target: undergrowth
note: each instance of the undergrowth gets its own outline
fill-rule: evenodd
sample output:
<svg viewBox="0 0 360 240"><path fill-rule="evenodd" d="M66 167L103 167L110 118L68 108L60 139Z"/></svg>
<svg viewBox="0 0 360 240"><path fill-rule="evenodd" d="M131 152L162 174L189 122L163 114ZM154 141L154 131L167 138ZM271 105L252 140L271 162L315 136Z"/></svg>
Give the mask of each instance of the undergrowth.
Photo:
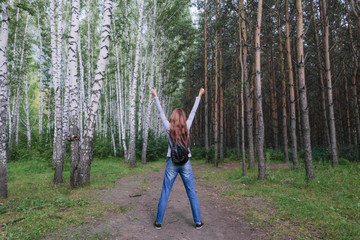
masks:
<svg viewBox="0 0 360 240"><path fill-rule="evenodd" d="M314 162L316 179L310 182L306 180L304 166L297 170L293 170L289 167L284 166L273 169L268 168L265 180L261 181L257 180L257 169L247 169L247 175L243 176L240 167L231 170L213 169L213 171L203 171L199 173L209 182L220 187L223 194L241 205L246 203L245 199L251 199L255 205L258 199L267 201L273 209L260 210L249 206L246 219L252 224L260 226L267 224L271 225L271 234L274 239L287 237L299 239L360 239L360 164L343 160L342 164L332 168L327 162ZM224 184L224 182L231 182L234 184Z"/></svg>

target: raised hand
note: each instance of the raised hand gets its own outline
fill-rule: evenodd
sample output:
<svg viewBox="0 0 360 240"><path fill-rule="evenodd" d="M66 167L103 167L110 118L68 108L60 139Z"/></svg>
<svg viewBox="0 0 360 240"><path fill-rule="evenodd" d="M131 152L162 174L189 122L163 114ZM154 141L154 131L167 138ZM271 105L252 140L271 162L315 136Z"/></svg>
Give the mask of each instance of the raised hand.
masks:
<svg viewBox="0 0 360 240"><path fill-rule="evenodd" d="M197 96L201 97L205 92L205 89L203 88L201 88L199 92L199 95Z"/></svg>
<svg viewBox="0 0 360 240"><path fill-rule="evenodd" d="M155 86L151 91L151 93L153 97L157 97L157 94Z"/></svg>

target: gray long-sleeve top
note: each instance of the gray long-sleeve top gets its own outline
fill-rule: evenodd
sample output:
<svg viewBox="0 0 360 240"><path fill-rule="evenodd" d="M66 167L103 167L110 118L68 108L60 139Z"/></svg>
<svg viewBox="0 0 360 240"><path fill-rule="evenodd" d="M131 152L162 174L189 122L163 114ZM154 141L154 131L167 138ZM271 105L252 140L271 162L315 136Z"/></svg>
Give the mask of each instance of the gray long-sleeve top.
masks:
<svg viewBox="0 0 360 240"><path fill-rule="evenodd" d="M166 130L167 135L168 139L170 139L169 136L170 124L164 113L164 112L160 104L158 97L154 97L155 101L157 109L158 109L159 115ZM190 130L193 120L201 98L197 96L193 107L190 113L186 122L187 127L190 134ZM167 157L171 157L171 149L169 144L168 148ZM189 155L187 156L191 157L190 148L189 151Z"/></svg>

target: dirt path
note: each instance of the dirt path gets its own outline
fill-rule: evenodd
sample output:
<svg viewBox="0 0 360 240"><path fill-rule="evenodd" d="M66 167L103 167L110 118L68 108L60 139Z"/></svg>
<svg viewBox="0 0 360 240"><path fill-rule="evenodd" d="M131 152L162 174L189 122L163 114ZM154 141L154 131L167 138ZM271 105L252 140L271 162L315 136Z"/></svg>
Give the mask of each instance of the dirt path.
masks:
<svg viewBox="0 0 360 240"><path fill-rule="evenodd" d="M235 240L236 239L269 239L270 237L265 231L252 227L249 223L244 221L244 215L239 207L235 207L221 195L216 187L210 186L197 174L198 169L204 170L205 166L193 166L196 190L199 199L202 219L204 223L204 227L200 230L195 230L190 205L181 179L179 175L174 184L167 207L161 230L156 230L153 225L156 215L158 200L160 196L164 170L157 172L149 172L126 177L121 179L117 184L115 188L104 190L99 194L99 199L107 203L118 205L122 213L112 213L104 217L102 221L96 221L71 230L66 236L58 237L52 237L52 239L141 239L227 239Z"/></svg>

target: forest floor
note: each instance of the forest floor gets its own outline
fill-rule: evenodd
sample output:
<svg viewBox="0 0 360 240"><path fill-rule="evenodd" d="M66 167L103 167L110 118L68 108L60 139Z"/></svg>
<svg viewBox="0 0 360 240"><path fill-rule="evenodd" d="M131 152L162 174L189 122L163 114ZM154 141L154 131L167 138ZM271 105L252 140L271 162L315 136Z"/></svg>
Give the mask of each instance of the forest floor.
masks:
<svg viewBox="0 0 360 240"><path fill-rule="evenodd" d="M125 177L118 181L115 188L99 190L95 201L118 206L119 211L106 214L102 217L93 219L80 226L69 229L65 232L50 234L46 239L245 239L270 239L271 226L266 224L256 225L246 220L247 209L255 207L260 211L264 211L271 214L272 208L268 203L259 198L251 197L244 197L240 203L235 203L222 194L221 187L212 185L201 176L201 172L213 170L212 166L195 164L193 168L196 190L199 199L202 219L204 226L199 230L195 229L190 206L181 178L178 176L174 184L168 203L161 230L155 229L153 225L156 216L158 200L161 192L165 163L162 171L149 171ZM232 163L221 165L222 170L238 168L240 164Z"/></svg>

